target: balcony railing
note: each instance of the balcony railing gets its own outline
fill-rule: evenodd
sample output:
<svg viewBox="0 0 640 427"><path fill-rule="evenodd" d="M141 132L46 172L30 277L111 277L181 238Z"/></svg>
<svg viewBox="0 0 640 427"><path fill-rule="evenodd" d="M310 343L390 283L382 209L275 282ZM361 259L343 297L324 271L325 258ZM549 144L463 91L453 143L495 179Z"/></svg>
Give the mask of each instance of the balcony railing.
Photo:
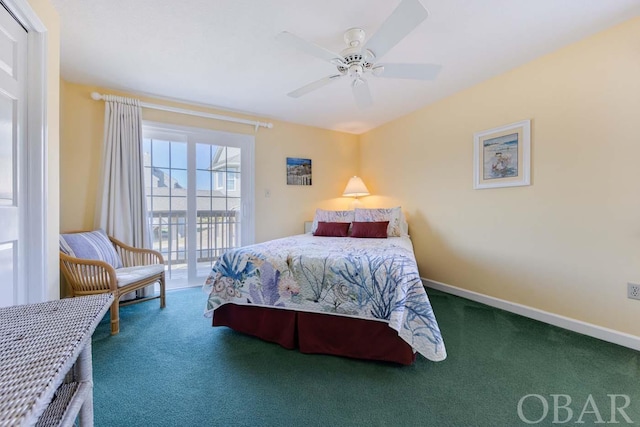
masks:
<svg viewBox="0 0 640 427"><path fill-rule="evenodd" d="M198 210L196 216L196 250L197 262L212 265L214 261L228 249L238 247L240 243L240 223L238 211L205 210ZM161 252L170 273L173 265L186 264L188 251L187 211L151 211L151 223L153 238L153 248Z"/></svg>

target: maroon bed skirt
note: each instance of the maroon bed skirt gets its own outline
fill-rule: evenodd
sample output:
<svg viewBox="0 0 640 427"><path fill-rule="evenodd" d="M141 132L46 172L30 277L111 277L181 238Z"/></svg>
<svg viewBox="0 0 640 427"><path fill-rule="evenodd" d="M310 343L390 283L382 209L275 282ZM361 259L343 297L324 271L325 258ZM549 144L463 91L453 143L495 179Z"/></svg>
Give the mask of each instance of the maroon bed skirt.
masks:
<svg viewBox="0 0 640 427"><path fill-rule="evenodd" d="M229 303L219 307L214 311L213 326L227 326L237 331L257 337L266 341L277 343L288 349L298 348L302 353L314 353L335 355L360 359L384 361L408 365L414 362L415 354L411 346L399 337L396 332L385 323L377 321L345 317L319 313L299 312L265 307L238 305Z"/></svg>

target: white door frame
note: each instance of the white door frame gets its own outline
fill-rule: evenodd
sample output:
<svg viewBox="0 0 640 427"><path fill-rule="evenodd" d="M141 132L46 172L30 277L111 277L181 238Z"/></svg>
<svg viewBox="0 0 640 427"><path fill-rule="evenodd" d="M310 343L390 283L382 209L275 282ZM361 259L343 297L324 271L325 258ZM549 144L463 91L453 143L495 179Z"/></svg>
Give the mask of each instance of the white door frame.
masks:
<svg viewBox="0 0 640 427"><path fill-rule="evenodd" d="M46 301L48 297L47 275L48 268L47 245L47 217L46 213L48 196L47 139L47 29L30 5L27 0L2 0L4 4L28 32L27 79L27 111L26 147L22 147L22 157L20 166L22 185L21 235L22 239L21 247L28 250L21 250L19 262L23 263L21 270L25 274L24 281L26 288L21 294L20 303L32 303Z"/></svg>

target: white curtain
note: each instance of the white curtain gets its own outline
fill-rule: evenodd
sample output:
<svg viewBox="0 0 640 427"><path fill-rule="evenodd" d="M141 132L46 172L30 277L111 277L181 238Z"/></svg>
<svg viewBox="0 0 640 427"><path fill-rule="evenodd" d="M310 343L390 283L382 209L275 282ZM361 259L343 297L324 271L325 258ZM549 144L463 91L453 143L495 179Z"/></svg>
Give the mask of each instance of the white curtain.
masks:
<svg viewBox="0 0 640 427"><path fill-rule="evenodd" d="M96 212L96 225L108 234L125 243L135 247L144 248L151 248L150 234L148 227L145 194L142 149L142 126L140 102L138 100L105 94L104 149L102 177ZM153 287L146 287L138 296L147 296L152 292Z"/></svg>

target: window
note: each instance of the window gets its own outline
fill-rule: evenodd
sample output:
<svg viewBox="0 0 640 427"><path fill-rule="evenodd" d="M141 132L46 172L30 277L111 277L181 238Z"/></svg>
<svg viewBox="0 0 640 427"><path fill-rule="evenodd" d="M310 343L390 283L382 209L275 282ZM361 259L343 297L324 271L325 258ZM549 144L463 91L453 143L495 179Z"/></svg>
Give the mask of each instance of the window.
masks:
<svg viewBox="0 0 640 427"><path fill-rule="evenodd" d="M226 187L227 191L231 192L236 191L236 172L234 172L233 168L229 168L227 173L226 176L227 181L226 182Z"/></svg>
<svg viewBox="0 0 640 427"><path fill-rule="evenodd" d="M220 171L216 171L214 177L214 186L215 190L225 190L231 192L237 191L236 183L237 177L237 172L236 168L231 167L227 167L228 172Z"/></svg>
<svg viewBox="0 0 640 427"><path fill-rule="evenodd" d="M253 160L254 140L253 136L191 128L145 123L143 127L143 150L147 203L152 231L154 249L159 250L165 258L169 288L202 283L217 258L227 249L253 243Z"/></svg>
<svg viewBox="0 0 640 427"><path fill-rule="evenodd" d="M220 171L216 172L215 173L215 190L223 190L225 189L224 180L224 172Z"/></svg>

